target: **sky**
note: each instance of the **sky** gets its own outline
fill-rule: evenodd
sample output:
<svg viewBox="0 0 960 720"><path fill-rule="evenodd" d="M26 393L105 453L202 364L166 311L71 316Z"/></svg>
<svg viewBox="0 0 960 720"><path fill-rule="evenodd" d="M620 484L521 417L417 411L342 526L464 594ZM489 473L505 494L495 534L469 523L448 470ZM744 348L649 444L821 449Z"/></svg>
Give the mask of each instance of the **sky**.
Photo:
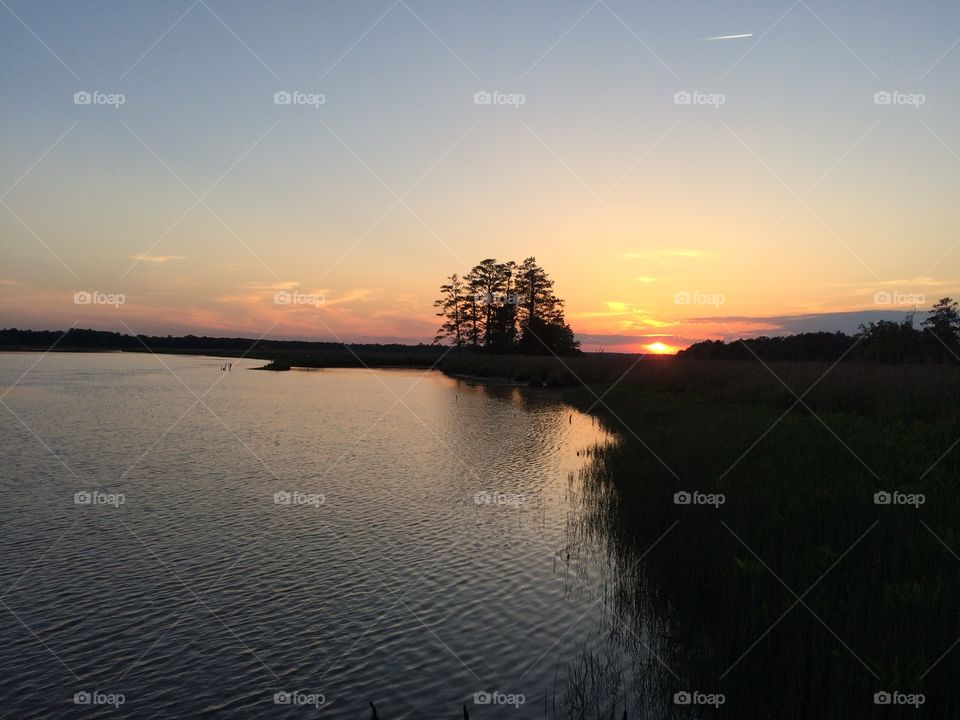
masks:
<svg viewBox="0 0 960 720"><path fill-rule="evenodd" d="M445 277L489 257L520 260L534 255L552 276L584 350L670 351L700 340L823 329L854 331L860 322L927 308L940 297L960 294L960 205L955 201L960 174L960 6L951 2L842 4L814 0L638 3L621 0L452 2L439 0L72 2L2 1L0 11L3 99L0 112L0 326L39 329L87 327L153 334L206 334L365 341L430 342L438 325L432 304Z"/></svg>

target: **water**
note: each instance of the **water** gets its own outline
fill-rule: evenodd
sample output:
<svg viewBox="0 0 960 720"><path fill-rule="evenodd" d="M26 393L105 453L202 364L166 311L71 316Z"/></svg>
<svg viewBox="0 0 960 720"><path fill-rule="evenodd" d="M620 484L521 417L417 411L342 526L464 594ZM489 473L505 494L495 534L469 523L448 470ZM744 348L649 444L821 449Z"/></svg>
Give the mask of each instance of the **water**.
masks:
<svg viewBox="0 0 960 720"><path fill-rule="evenodd" d="M223 359L123 354L0 354L0 481L0 691L4 717L286 717L367 718L372 700L383 718L459 718L465 702L474 719L554 717L553 703L561 699L568 661L597 641L604 573L600 550L570 543L565 529L582 511L576 476L586 461L584 450L610 439L594 420L547 396L518 389L472 386L432 372L401 370L248 371L261 361L235 360L232 372L220 372ZM523 705L474 705L475 692L500 692ZM76 705L74 694L96 692L116 705ZM291 704L275 704L275 693L297 691Z"/></svg>

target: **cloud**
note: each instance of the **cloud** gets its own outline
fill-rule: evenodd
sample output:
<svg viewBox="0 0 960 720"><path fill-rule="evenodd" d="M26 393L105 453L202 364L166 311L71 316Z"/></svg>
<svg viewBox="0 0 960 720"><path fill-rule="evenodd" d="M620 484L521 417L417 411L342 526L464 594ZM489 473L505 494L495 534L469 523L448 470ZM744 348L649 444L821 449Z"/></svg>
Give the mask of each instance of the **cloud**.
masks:
<svg viewBox="0 0 960 720"><path fill-rule="evenodd" d="M753 37L753 33L747 33L743 34L725 35L704 38L707 40L723 40L740 39Z"/></svg>
<svg viewBox="0 0 960 720"><path fill-rule="evenodd" d="M136 255L129 255L128 258L139 262L158 263L156 264L165 263L171 261L186 259L185 256L163 255L134 254Z"/></svg>

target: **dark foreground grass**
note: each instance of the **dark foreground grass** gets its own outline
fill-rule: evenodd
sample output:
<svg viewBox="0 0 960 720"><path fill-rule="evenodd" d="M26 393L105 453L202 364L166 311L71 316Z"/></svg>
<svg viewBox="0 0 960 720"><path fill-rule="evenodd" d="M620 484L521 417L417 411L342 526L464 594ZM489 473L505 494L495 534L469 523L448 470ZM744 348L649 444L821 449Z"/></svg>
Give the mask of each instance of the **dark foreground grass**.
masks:
<svg viewBox="0 0 960 720"><path fill-rule="evenodd" d="M639 644L649 678L629 708L631 717L696 716L699 709L672 704L672 692L683 690L725 694L720 714L730 717L824 718L879 717L960 717L960 629L960 448L960 371L956 367L780 364L643 360L605 395L611 381L564 391L571 403L600 416L622 441L596 451L584 477L595 511L585 524L570 530L606 539L621 579L614 593L613 610ZM922 707L877 705L873 695L882 692L925 695ZM723 494L720 507L675 504L676 492ZM875 504L876 492L925 496L921 506ZM573 697L590 696L591 688L570 688Z"/></svg>

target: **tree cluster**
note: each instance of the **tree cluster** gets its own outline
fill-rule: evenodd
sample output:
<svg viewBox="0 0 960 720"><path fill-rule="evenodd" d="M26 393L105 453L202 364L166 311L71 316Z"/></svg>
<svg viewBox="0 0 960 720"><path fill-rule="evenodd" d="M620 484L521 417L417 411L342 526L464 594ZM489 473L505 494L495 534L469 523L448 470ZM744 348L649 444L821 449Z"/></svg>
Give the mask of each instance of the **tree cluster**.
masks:
<svg viewBox="0 0 960 720"><path fill-rule="evenodd" d="M957 302L947 296L935 303L918 329L912 312L902 321L882 320L861 325L857 334L853 336L838 332L803 333L784 337L761 337L730 342L708 341L697 343L677 354L682 357L713 359L754 359L791 361L806 360L835 361L842 359L893 364L915 362L960 362L960 313Z"/></svg>
<svg viewBox="0 0 960 720"><path fill-rule="evenodd" d="M450 341L460 352L464 349L495 354L545 354L566 355L579 353L579 344L564 317L564 302L554 294L553 281L531 256L520 263L485 259L464 275L452 274L441 287L441 296L434 304L442 321L435 342Z"/></svg>

